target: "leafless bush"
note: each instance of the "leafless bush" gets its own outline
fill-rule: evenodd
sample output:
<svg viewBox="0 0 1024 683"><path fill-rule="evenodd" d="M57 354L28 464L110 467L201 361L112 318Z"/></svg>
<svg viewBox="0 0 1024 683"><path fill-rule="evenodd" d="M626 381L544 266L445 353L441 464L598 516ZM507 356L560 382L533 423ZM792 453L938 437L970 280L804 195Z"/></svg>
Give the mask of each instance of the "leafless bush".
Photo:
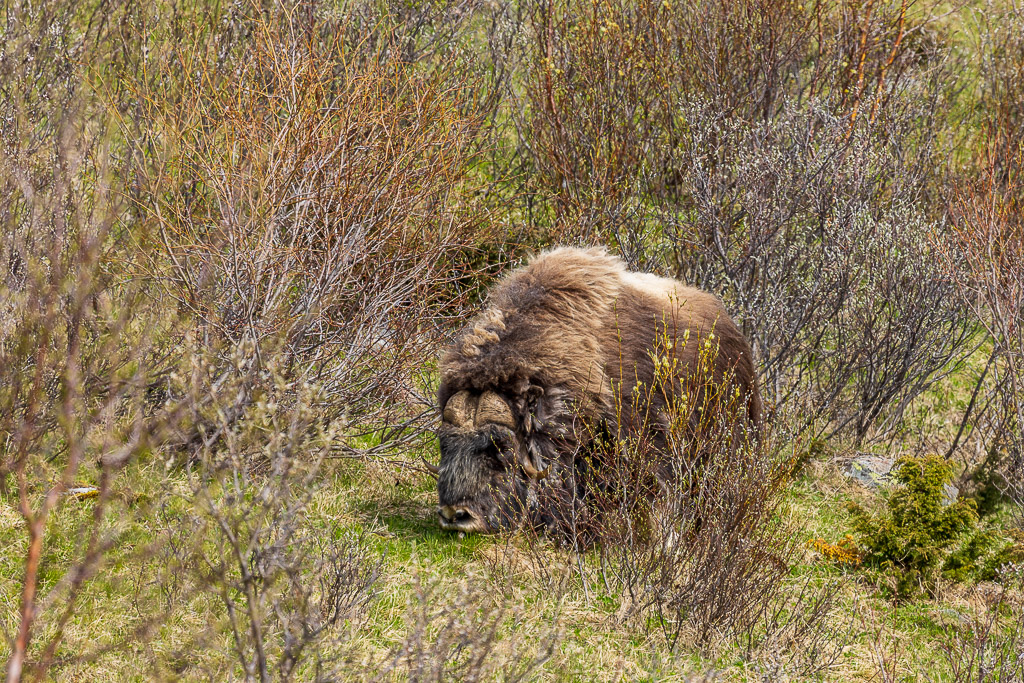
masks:
<svg viewBox="0 0 1024 683"><path fill-rule="evenodd" d="M749 447L720 452L701 466L686 472L666 488L665 496L654 509L651 536L636 533L637 509L614 510L601 550L602 577L623 597L618 617L628 623L644 623L652 617L672 646L678 641L711 649L721 638L739 645L750 660L774 661L791 675L809 676L828 667L840 653L841 626L833 623L838 583L819 585L811 580L798 589L799 598L789 595L788 571L800 552L792 533L775 518L781 498L774 488L779 472L772 460L757 457ZM771 644L787 641L787 656L781 659Z"/></svg>
<svg viewBox="0 0 1024 683"><path fill-rule="evenodd" d="M1000 479L999 483L1020 505L1024 505L1024 375L1024 333L1019 325L1024 313L1024 225L1021 195L1024 160L1024 137L1020 133L1024 110L1024 88L1020 79L1024 69L1024 47L1020 30L1024 25L1024 12L1015 7L999 17L1000 23L991 25L981 35L985 47L982 72L986 95L978 157L979 177L963 183L950 198L951 230L934 238L942 250L943 261L962 297L991 340L991 352L985 370L979 375L971 402L965 411L960 431L972 424L984 440L989 464Z"/></svg>
<svg viewBox="0 0 1024 683"><path fill-rule="evenodd" d="M156 106L149 112L168 163L146 179L152 203L150 211L170 266L165 273L170 295L196 318L195 334L209 340L252 343L251 356L243 360L249 379L226 410L239 415L260 390L268 343L282 356L281 371L316 382L321 388L325 420L340 417L392 447L418 434L429 412L423 379L415 369L434 353L438 327L460 299L458 258L477 219L455 193L466 173L474 112L461 111L456 86L446 75L420 74L385 47L352 59L344 42L336 38L309 39L324 28L316 17L298 26L286 13L257 14L245 23L251 37L230 70L214 63L206 42L184 45L163 67L165 88L181 92L179 107L167 109L163 89L139 93ZM344 35L345 17L334 27Z"/></svg>
<svg viewBox="0 0 1024 683"><path fill-rule="evenodd" d="M306 521L305 510L317 491L321 464L329 456L335 432L315 429L319 389L312 386L292 387L281 374L274 374L273 391L250 405L239 417L222 410L219 440L206 439L189 471L189 490L181 508L188 512L165 515L166 559L173 567L164 590L204 590L218 598L234 655L247 680L322 679L329 669L326 653L338 634L333 630L346 620L356 623L363 617L382 563L372 558L359 537L324 537ZM182 379L184 395L197 396L226 397L235 395L242 378L217 387L217 361L197 357L191 375ZM249 349L241 346L232 359L238 365ZM277 373L273 361L266 370ZM214 648L216 643L199 643Z"/></svg>
<svg viewBox="0 0 1024 683"><path fill-rule="evenodd" d="M712 339L679 339L678 343L700 343L699 360L684 380L662 350L654 353L659 379L651 386L639 386L631 400L651 424L628 435L596 434L587 451L578 455L574 469L551 475L537 494L540 516L554 521L554 538L573 550L583 591L589 593L592 583L620 601L616 621L659 630L672 648L680 641L706 649L717 645L720 638L741 646L749 658L771 660L792 674L811 675L828 666L839 655L841 626L830 625L840 584L808 582L793 597L787 578L802 549L780 515L790 460L767 426L755 435L747 423L747 397L731 389L728 378L715 378L712 369L717 349ZM583 567L583 553L595 544L599 561L600 583L590 581ZM669 388L667 415L653 414L644 408ZM788 640L790 656L779 661L770 644ZM537 544L534 550L540 560L544 545ZM550 577L557 586L557 567Z"/></svg>
<svg viewBox="0 0 1024 683"><path fill-rule="evenodd" d="M5 197L0 212L0 434L0 497L15 503L24 525L24 543L4 550L21 557L20 602L4 640L11 646L5 672L8 681L45 677L63 642L66 628L91 580L106 567L105 556L121 541L134 514L114 493L125 464L172 434L177 426L177 406L155 411L148 395L150 383L170 366L163 342L178 320L154 295L152 283L137 275L143 266L122 221L131 213L130 199L118 190L130 172L113 121L90 93L77 64L120 59L99 8L81 8L81 13L52 3L43 7L20 5L7 8L0 48L0 185ZM90 506L91 514L78 516L70 528L58 529L53 520L77 504ZM57 559L48 556L59 534L67 534L68 556ZM104 10L115 13L125 8L115 5Z"/></svg>
<svg viewBox="0 0 1024 683"><path fill-rule="evenodd" d="M1021 31L1024 21L1024 10L1017 3L1003 7L989 6L976 14L979 22L978 41L975 51L979 61L982 85L981 101L977 111L981 119L979 128L984 140L975 149L982 152L981 169L992 169L995 181L1004 186L1010 186L1019 181L1022 163L1021 155L1024 150L1024 133L1020 124L1024 117L1024 36Z"/></svg>
<svg viewBox="0 0 1024 683"><path fill-rule="evenodd" d="M665 485L665 496L650 513L650 533L643 533L642 500L633 498L635 489L619 491L623 509L603 510L602 562L606 577L620 585L627 603L621 616L656 614L670 643L692 629L695 642L704 643L720 630L731 630L776 594L787 571L791 552L786 539L770 524L771 508L778 500L770 491L774 477L769 464L752 454L752 449L738 448L722 452L699 467L678 474L677 480ZM644 474L624 462L627 457L631 465L637 454L625 455L616 471L635 477Z"/></svg>
<svg viewBox="0 0 1024 683"><path fill-rule="evenodd" d="M239 4L224 12L198 4L160 15L129 3L74 9L55 3L11 8L0 48L2 74L0 184L7 198L0 210L0 351L4 376L0 386L0 494L17 501L27 527L22 602L10 641L9 679L46 675L82 591L130 521L146 510L125 511L111 491L124 465L173 441L192 454L196 498L205 504L204 531L233 538L207 574L222 589L244 671L261 678L273 666L286 678L327 628L356 606L342 588L363 585L345 568L361 564L343 545L316 546L299 520L309 492L288 489L314 479L318 461L297 457L295 446L319 437L328 422L338 431L324 443L349 453L363 443L393 445L414 439L431 400L420 395L428 383L420 373L452 304L463 297L459 260L477 223L473 210L453 193L462 183L475 119L474 103L459 101L461 80L442 69L426 76L386 51L364 51L356 61L315 12L274 11ZM80 541L55 586L39 584L40 563L54 512L74 499L69 488L95 483L92 516L75 529ZM314 569L338 580L318 588ZM280 629L270 641L259 629L267 622ZM302 418L266 417L286 408ZM253 444L256 423L266 441ZM260 456L267 443L282 451Z"/></svg>
<svg viewBox="0 0 1024 683"><path fill-rule="evenodd" d="M402 643L389 654L374 680L445 681L471 681L490 680L517 681L528 680L535 676L539 667L551 657L558 641L557 618L549 631L528 640L517 630L523 617L522 606L509 606L505 601L495 599L491 590L472 581L463 581L455 597L440 595L437 588L418 579L410 606L409 629ZM504 629L511 629L511 634L502 638Z"/></svg>
<svg viewBox="0 0 1024 683"><path fill-rule="evenodd" d="M1019 583L1021 569L1017 567L1005 567L1000 585L984 585L975 587L972 602L981 606L981 614L958 615L953 619L942 619L941 626L940 647L949 668L950 680L966 683L1017 681L1024 677L1024 602L1014 580Z"/></svg>
<svg viewBox="0 0 1024 683"><path fill-rule="evenodd" d="M762 362L764 387L777 406L794 399L806 406L806 415L833 418L818 428L834 433L849 427L858 440L877 424L884 435L899 419L908 402L941 377L966 353L971 325L948 280L939 269L927 237L929 224L913 201L923 180L902 156L899 130L891 130L894 139L879 138L880 132L858 129L847 139L847 122L819 110L784 109L772 122L756 126L728 120L702 104L688 108L694 210L677 215L666 227L680 273L689 281L725 295L732 302L745 332L754 340Z"/></svg>
<svg viewBox="0 0 1024 683"><path fill-rule="evenodd" d="M724 118L752 123L771 121L787 105L818 102L850 130L861 120L884 121L903 106L904 93L943 58L943 51L923 38L929 17L908 18L908 3L749 2L745 0L695 3L623 2L580 3L570 0L537 3L527 21L533 43L527 53L525 102L517 106L524 131L521 148L538 177L527 193L532 203L551 206L539 215L555 221L555 234L592 241L613 238L630 261L651 258L660 267L658 236L665 217L687 209L689 161L683 147L690 122L680 105L699 100Z"/></svg>
<svg viewBox="0 0 1024 683"><path fill-rule="evenodd" d="M986 442L988 465L1000 480L998 484L1020 504L1024 503L1021 481L1024 476L1024 403L1021 399L1024 383L1024 335L1017 324L1024 311L1024 231L1017 204L1018 180L1011 176L1012 185L1001 188L992 177L986 182L961 194L953 205L954 227L942 239L947 248L947 264L956 279L965 300L985 329L992 344L989 360L984 371L978 378L971 404L965 412L961 428L972 423ZM974 399L984 386L985 394L976 408Z"/></svg>
<svg viewBox="0 0 1024 683"><path fill-rule="evenodd" d="M74 163L80 150L70 146L56 151L67 165L56 169L52 184L15 194L0 239L8 249L15 284L0 283L0 305L4 318L0 340L0 495L17 501L27 535L19 624L8 666L8 678L17 681L27 665L40 678L46 672L83 587L103 565L103 556L118 540L123 525L112 522L125 512L111 494L122 468L140 453L172 435L177 423L175 407L153 412L147 399L147 386L167 365L158 339L172 319L149 299L149 286L113 278L105 265L124 256L112 232L120 205L99 194L84 201L71 188L84 175L98 170ZM76 495L96 495L91 514L74 532L80 541L70 562L59 569L61 580L44 588L39 585L40 559L52 529L47 520L60 508L75 503ZM47 640L30 650L33 633L44 618L50 627Z"/></svg>

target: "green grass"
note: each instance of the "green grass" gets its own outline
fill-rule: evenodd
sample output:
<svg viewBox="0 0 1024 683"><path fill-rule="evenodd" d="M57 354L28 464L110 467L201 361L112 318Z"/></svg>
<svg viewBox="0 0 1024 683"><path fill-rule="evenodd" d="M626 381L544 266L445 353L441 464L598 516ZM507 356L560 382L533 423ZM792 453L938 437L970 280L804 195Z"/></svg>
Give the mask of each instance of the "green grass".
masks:
<svg viewBox="0 0 1024 683"><path fill-rule="evenodd" d="M470 628L504 605L495 648L498 657L530 656L557 634L556 648L533 677L543 680L681 680L715 670L722 680L760 680L770 663L770 648L748 662L737 645L724 637L698 649L684 636L672 650L655 620L622 622L617 616L624 597L604 587L596 551L586 554L580 566L569 552L522 535L461 537L441 530L436 523L436 482L418 469L339 458L325 462L309 495L302 519L304 533L324 539L358 538L381 570L366 611L335 629L324 649L351 679L388 665L421 614L435 614L446 606L465 607ZM98 572L85 583L67 624L51 677L58 680L231 679L241 677L222 600L193 576L182 576L167 552L167 532L198 512L188 468L150 455L119 473L102 529L111 546ZM785 590L794 596L803 582L842 582L839 602L826 624L843 650L825 680L873 680L883 661L907 681L945 676L938 648L946 621L979 616L984 608L970 586L940 581L938 597L895 604L883 597L884 577L857 568L832 564L808 549L791 569ZM788 489L781 513L804 548L812 538L835 544L852 530L849 504L878 505L881 496L844 477L841 463L853 454L852 447L833 442L810 456ZM97 502L65 499L49 519L40 576L44 608L33 652L55 635L55 620L67 595L61 584L82 552ZM0 497L0 625L9 635L17 625L26 537L14 499ZM978 364L973 361L920 398L908 415L925 430L962 412ZM427 626L428 639L438 637L443 618ZM994 524L1010 523L1005 509L992 518ZM215 548L216 536L197 540L208 550ZM6 659L7 642L0 642L0 660ZM465 590L471 598L463 605L458 601ZM91 483L85 469L80 482Z"/></svg>
<svg viewBox="0 0 1024 683"><path fill-rule="evenodd" d="M532 548L523 537L460 537L441 531L435 523L433 479L414 472L391 473L344 460L327 466L305 513L311 533L338 538L350 533L362 537L373 555L384 563L367 616L348 626L338 646L351 659L379 666L408 630L419 590L428 585L437 605L457 594L466 581L517 606L497 634L500 641L527 643L527 649L554 630L560 634L558 646L539 674L542 679L669 680L717 669L730 681L759 679L758 668L745 664L737 650L725 642L704 653L684 645L671 652L655 627L648 630L614 620L620 598L601 589L593 553L586 561L590 590L586 595L564 552L552 547ZM184 512L187 498L165 494L189 489L183 473L152 462L134 465L117 484L120 513L110 526L117 539L98 575L87 583L67 628L52 675L57 679L102 676L108 680L134 680L164 676L191 679L242 674L231 655L222 605L211 594L198 590L163 595L160 582L168 568L146 549L160 536L152 501L164 501ZM809 553L792 571L794 588L803 576L848 577L836 623L851 621L850 641L830 680L869 680L872 674L875 635L894 649L901 666L922 676L936 668L934 641L941 633L936 621L942 612L962 608L926 600L895 606L876 595L875 587L848 570L826 565ZM790 490L786 512L801 523L802 540L820 536L834 542L849 527L844 502L867 495L844 478L829 460L815 461ZM42 575L44 596L60 579L80 550L82 530L88 527L94 503L67 501L50 519ZM8 632L15 625L24 535L10 500L2 500L0 508L0 616ZM161 614L159 622L144 644L132 635L147 614ZM551 558L552 576L540 576L527 560L532 553ZM104 647L113 648L84 663L73 660ZM52 634L52 621L44 619L40 637Z"/></svg>

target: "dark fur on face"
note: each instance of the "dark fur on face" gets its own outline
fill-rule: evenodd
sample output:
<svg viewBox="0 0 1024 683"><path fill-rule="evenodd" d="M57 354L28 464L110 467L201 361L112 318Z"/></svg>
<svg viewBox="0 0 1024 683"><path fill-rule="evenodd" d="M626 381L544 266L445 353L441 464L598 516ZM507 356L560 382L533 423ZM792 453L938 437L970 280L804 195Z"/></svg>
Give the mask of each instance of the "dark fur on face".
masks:
<svg viewBox="0 0 1024 683"><path fill-rule="evenodd" d="M481 532L509 528L519 520L527 509L529 481L515 473L516 438L512 431L502 426L490 425L478 430L462 430L446 424L439 430L442 458L438 475L439 515L442 526L456 530Z"/></svg>
<svg viewBox="0 0 1024 683"><path fill-rule="evenodd" d="M461 391L472 402L485 392L495 392L509 408L515 427L486 424L443 424L440 429L441 459L438 484L440 521L446 528L470 531L489 531L508 527L535 511L538 487L550 495L569 472L578 471L593 435L603 433L623 437L645 429L654 444L659 443L658 425L666 424L667 403L675 391L699 389L690 374L696 368L700 343L713 333L716 351L712 378L738 388L745 400L745 423L756 431L761 420L761 404L750 346L717 297L672 280L626 270L622 261L600 249L560 248L541 254L497 284L490 292L485 310L461 331L441 360L440 407ZM670 387L639 405L633 387L650 387L658 380L654 357L659 354L676 359L678 369ZM668 350L659 345L659 340L672 342ZM564 492L576 499L580 491ZM545 475L559 475L540 482Z"/></svg>

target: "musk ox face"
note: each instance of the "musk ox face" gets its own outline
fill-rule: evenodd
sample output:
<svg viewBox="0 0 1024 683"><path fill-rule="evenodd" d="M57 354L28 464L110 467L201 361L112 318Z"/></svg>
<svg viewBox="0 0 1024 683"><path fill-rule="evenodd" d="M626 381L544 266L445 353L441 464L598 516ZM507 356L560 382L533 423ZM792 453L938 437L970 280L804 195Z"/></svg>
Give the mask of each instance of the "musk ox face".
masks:
<svg viewBox="0 0 1024 683"><path fill-rule="evenodd" d="M495 392L487 392L477 395L464 391L451 397L444 408L444 421L438 432L441 454L438 472L439 522L444 529L467 532L491 532L509 528L529 515L532 507L532 481L541 475L520 457L522 446L515 432L516 424L509 404Z"/></svg>

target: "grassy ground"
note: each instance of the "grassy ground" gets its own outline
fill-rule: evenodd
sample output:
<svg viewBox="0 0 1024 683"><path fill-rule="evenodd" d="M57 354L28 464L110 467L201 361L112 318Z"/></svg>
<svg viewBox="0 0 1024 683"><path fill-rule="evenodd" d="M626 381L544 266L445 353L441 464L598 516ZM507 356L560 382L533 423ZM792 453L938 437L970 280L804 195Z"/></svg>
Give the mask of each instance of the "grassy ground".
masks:
<svg viewBox="0 0 1024 683"><path fill-rule="evenodd" d="M496 613L495 641L487 652L498 669L516 662L529 668L537 658L545 660L528 677L544 680L687 680L714 672L723 680L773 679L771 652L759 652L753 664L724 639L698 650L683 640L671 651L655 624L622 623L617 619L622 597L604 590L593 553L577 566L565 551L521 537L461 537L441 531L436 524L433 479L419 472L338 459L328 464L304 514L312 533L328 538L359 537L381 564L368 610L337 629L327 650L349 678L385 671L408 645L408 634L424 623L429 640L445 628L487 628ZM233 655L223 604L198 584L167 580L171 565L155 541L161 534L161 521L188 510L188 473L152 461L135 464L118 483L115 494L124 511L108 530L114 542L105 566L86 586L69 621L52 676L58 680L229 679L242 674ZM940 587L941 600L924 600L893 606L863 574L829 564L809 550L792 570L787 589L795 593L805 579L845 578L839 603L828 618L829 640L842 651L824 676L826 680L876 680L883 670L908 681L942 677L944 663L938 649L942 619L982 614L977 592L954 584ZM836 543L849 527L846 501L868 502L875 495L845 477L837 464L844 454L828 452L811 461L789 490L785 511L806 541L815 537ZM45 593L63 574L89 522L94 501L69 501L51 518L42 574ZM0 513L0 619L8 631L16 623L24 534L11 500L1 500ZM445 606L453 606L455 617L436 617ZM51 622L39 633L42 641L54 632Z"/></svg>

